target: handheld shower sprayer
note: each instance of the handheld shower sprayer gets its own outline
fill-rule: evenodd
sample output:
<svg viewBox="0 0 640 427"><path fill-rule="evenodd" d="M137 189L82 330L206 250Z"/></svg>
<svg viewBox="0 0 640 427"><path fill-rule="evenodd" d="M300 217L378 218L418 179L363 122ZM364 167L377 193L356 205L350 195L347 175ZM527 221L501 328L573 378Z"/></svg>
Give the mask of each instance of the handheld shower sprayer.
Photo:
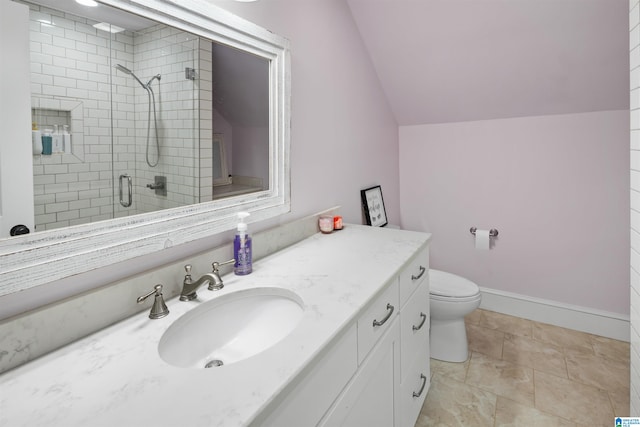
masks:
<svg viewBox="0 0 640 427"><path fill-rule="evenodd" d="M132 76L147 92L148 95L149 105L147 121L148 121L146 142L146 162L150 167L154 167L158 165L160 158L160 147L159 140L157 119L156 115L155 96L151 87L151 83L156 79L160 82L161 76L159 73L154 76L145 84L128 68L118 63L115 68L120 71ZM150 159L149 150L149 146L151 122L151 112L153 108L154 121L157 158L156 162L154 164Z"/></svg>
<svg viewBox="0 0 640 427"><path fill-rule="evenodd" d="M145 89L147 89L147 85L146 85L129 69L120 64L116 64L115 68L120 71L130 75L133 76L136 81Z"/></svg>

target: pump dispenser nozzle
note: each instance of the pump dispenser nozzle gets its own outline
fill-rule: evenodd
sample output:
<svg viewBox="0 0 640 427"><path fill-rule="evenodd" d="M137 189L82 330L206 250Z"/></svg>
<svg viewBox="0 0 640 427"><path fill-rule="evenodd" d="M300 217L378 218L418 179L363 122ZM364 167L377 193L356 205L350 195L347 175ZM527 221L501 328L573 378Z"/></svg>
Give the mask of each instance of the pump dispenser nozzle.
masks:
<svg viewBox="0 0 640 427"><path fill-rule="evenodd" d="M247 228L247 224L244 221L244 219L251 215L247 212L239 212L238 214L239 222L237 226L238 235L239 234L243 235L242 236L246 235Z"/></svg>

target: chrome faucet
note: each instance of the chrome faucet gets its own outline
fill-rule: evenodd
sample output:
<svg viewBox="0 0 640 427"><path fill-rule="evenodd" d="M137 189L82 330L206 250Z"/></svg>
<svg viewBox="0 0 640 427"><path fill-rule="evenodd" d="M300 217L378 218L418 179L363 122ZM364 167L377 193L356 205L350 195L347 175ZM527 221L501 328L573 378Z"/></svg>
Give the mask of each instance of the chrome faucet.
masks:
<svg viewBox="0 0 640 427"><path fill-rule="evenodd" d="M197 296L196 290L204 283L208 283L208 290L214 291L222 289L224 286L223 282L219 274L219 267L228 264L235 262L235 258L231 260L222 263L216 262L212 263L212 272L202 275L198 280L194 281L191 276L191 270L192 266L189 264L185 265L186 274L183 281L183 288L179 299L182 301L189 301L195 299Z"/></svg>

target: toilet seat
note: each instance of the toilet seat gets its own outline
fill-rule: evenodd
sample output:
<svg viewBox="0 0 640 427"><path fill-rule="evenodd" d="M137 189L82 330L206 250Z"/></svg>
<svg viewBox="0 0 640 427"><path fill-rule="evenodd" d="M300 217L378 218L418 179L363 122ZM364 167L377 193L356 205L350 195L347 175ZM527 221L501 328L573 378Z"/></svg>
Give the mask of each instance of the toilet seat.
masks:
<svg viewBox="0 0 640 427"><path fill-rule="evenodd" d="M479 292L471 296L465 297L459 297L443 296L434 294L430 294L430 299L436 301L457 302L461 303L479 300L481 297L481 293Z"/></svg>
<svg viewBox="0 0 640 427"><path fill-rule="evenodd" d="M432 299L443 300L467 301L476 299L480 294L479 287L473 282L467 279L454 274L438 270L430 269L429 274L430 295Z"/></svg>

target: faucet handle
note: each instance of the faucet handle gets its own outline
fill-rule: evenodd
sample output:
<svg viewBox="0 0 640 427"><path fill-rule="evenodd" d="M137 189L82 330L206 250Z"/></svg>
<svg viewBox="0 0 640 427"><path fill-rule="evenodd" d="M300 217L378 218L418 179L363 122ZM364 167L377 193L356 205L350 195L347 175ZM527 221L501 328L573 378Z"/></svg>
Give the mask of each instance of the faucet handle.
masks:
<svg viewBox="0 0 640 427"><path fill-rule="evenodd" d="M185 283L188 279L190 282L191 278L191 273L192 265L190 264L188 264L184 266L184 268L186 272L185 279Z"/></svg>
<svg viewBox="0 0 640 427"><path fill-rule="evenodd" d="M152 291L145 295L141 296L137 298L137 303L140 304L152 295L155 295L154 302L150 311L149 318L154 319L158 319L166 316L170 313L164 301L162 292L163 284L157 284Z"/></svg>
<svg viewBox="0 0 640 427"><path fill-rule="evenodd" d="M230 264L235 262L235 259L232 259L221 263L216 261L212 263L212 267L213 273L218 273L219 271L219 267L225 265Z"/></svg>
<svg viewBox="0 0 640 427"><path fill-rule="evenodd" d="M219 274L219 266L226 265L235 262L235 258L227 261L220 263L216 261L212 263L212 271L211 275L213 276L214 282L209 283L208 289L212 291L222 289L224 286L223 282Z"/></svg>

